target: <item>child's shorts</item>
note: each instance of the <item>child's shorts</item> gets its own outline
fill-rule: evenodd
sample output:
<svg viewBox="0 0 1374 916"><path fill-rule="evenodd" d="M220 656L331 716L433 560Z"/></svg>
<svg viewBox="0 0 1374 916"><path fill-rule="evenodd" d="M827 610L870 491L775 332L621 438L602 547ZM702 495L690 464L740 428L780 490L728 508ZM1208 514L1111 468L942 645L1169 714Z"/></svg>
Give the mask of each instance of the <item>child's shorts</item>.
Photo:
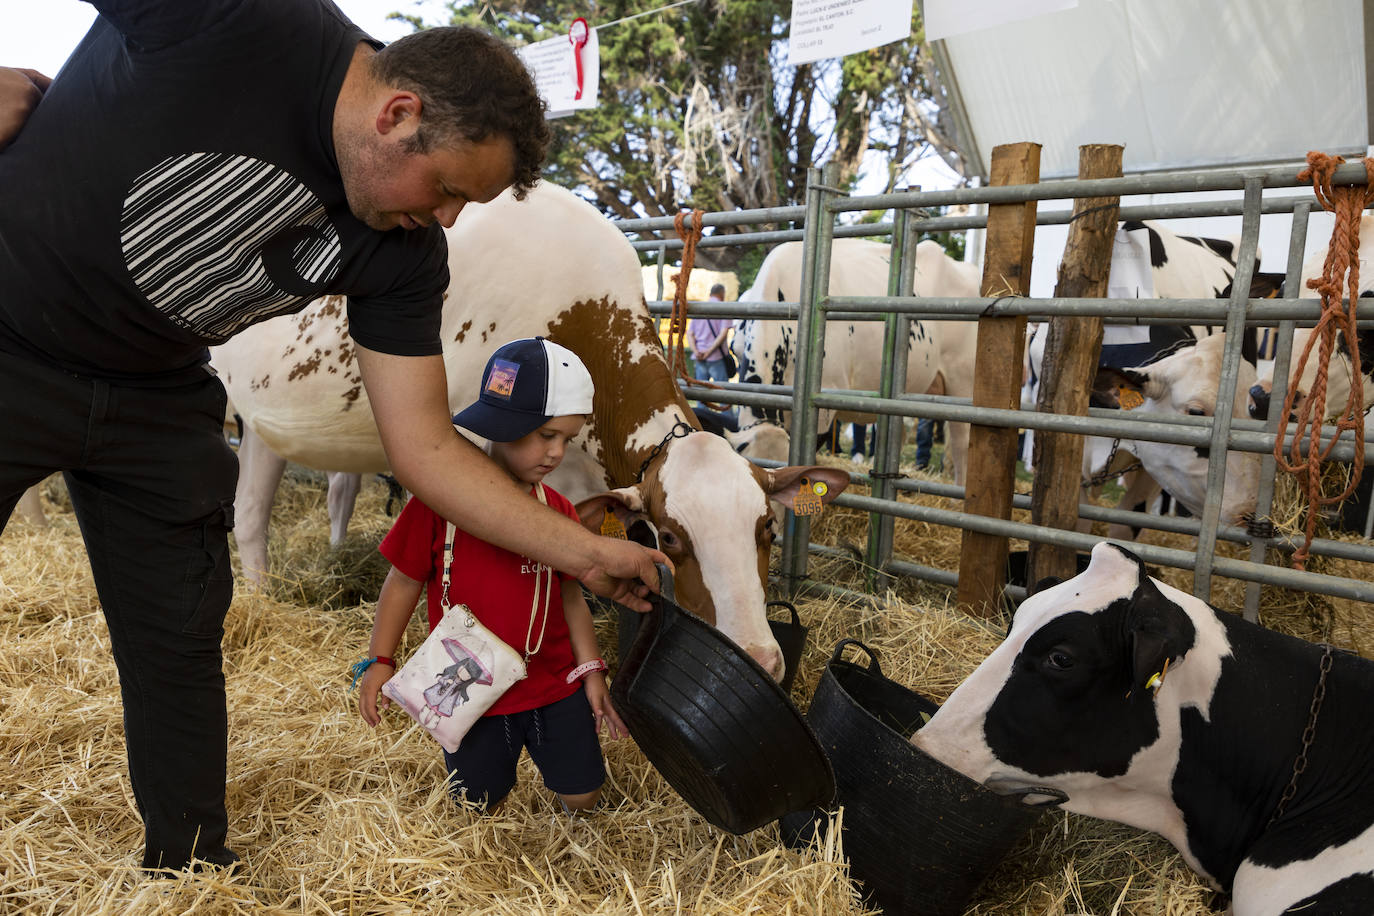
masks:
<svg viewBox="0 0 1374 916"><path fill-rule="evenodd" d="M543 777L545 786L559 795L580 795L599 789L605 780L605 769L593 713L582 687L567 698L535 709L506 715L484 716L468 731L456 752L444 754L454 794L490 807L504 799L516 782L516 768L522 749L527 748Z"/></svg>

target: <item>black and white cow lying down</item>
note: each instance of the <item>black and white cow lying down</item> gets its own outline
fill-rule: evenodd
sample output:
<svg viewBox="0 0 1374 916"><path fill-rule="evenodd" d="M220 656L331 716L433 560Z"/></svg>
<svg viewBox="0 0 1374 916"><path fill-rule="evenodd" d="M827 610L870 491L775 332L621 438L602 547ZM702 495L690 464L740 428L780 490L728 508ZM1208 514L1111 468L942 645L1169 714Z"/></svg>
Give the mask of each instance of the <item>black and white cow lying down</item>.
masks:
<svg viewBox="0 0 1374 916"><path fill-rule="evenodd" d="M1149 577L1138 557L1111 543L1100 543L1084 573L1032 595L1018 609L1006 640L954 691L935 716L912 739L916 746L955 769L999 791L1038 785L1066 792L1064 809L1157 832L1176 846L1191 867L1230 896L1235 914L1374 914L1374 662L1339 651L1332 653L1307 760L1290 801L1279 810L1303 744L1323 666L1324 647L1259 627Z"/></svg>

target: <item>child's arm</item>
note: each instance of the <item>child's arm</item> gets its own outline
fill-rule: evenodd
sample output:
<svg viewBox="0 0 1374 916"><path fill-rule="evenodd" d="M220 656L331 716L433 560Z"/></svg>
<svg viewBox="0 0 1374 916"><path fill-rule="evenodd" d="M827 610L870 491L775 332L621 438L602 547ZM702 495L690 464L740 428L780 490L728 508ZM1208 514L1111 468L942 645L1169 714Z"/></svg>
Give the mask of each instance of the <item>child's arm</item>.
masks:
<svg viewBox="0 0 1374 916"><path fill-rule="evenodd" d="M406 576L393 566L386 577L379 596L367 657L393 657L423 589L424 583ZM381 687L396 672L390 667L378 662L368 667L362 678L358 709L365 722L374 727L380 722L378 701L380 695L380 708L385 709L390 705L390 698L380 694Z"/></svg>
<svg viewBox="0 0 1374 916"><path fill-rule="evenodd" d="M600 654L590 610L587 605L578 582L570 579L563 582L561 588L565 618L568 625L575 666L599 658ZM613 707L603 671L593 671L584 676L585 692L594 714L596 728L599 733L604 723L610 737L616 739L628 735L628 731Z"/></svg>

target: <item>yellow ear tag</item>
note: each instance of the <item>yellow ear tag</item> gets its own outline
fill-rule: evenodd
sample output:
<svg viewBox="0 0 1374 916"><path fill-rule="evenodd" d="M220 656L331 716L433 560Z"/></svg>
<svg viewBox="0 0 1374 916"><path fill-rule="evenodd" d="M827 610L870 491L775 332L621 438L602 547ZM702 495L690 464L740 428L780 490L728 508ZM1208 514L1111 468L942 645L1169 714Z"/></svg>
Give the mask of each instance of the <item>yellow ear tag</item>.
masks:
<svg viewBox="0 0 1374 916"><path fill-rule="evenodd" d="M1118 401L1121 409L1129 411L1138 408L1145 402L1142 393L1136 389L1122 386L1118 388Z"/></svg>
<svg viewBox="0 0 1374 916"><path fill-rule="evenodd" d="M812 491L818 496L823 498L828 492L828 485L823 481L816 481L812 486Z"/></svg>
<svg viewBox="0 0 1374 916"><path fill-rule="evenodd" d="M604 511L603 519L600 525L600 533L604 536L618 539L627 540L627 535L626 530L623 524L617 516L607 507Z"/></svg>
<svg viewBox="0 0 1374 916"><path fill-rule="evenodd" d="M792 510L796 516L809 516L819 514L822 510L822 500L814 488L809 478L802 477L798 491L794 497ZM824 487L823 483L817 481L817 486Z"/></svg>
<svg viewBox="0 0 1374 916"><path fill-rule="evenodd" d="M1164 678L1168 671L1170 659L1166 657L1162 670L1156 673L1147 681L1146 685L1147 689L1152 688L1157 691L1162 686Z"/></svg>

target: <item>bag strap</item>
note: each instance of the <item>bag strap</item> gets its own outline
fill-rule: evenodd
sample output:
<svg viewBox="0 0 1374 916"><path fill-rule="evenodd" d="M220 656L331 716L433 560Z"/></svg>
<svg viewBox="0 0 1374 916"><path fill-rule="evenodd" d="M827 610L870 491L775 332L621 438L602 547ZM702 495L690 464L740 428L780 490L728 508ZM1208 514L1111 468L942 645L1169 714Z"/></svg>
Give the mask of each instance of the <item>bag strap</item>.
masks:
<svg viewBox="0 0 1374 916"><path fill-rule="evenodd" d="M527 665L532 656L540 651L546 632L549 615L548 605L553 593L553 569L543 563L535 562L535 579L530 620L527 632L523 657ZM451 521L445 520L446 524L440 602L443 613L447 614L450 609L449 591L456 527ZM543 597L544 611L537 642L531 647L534 623ZM548 505L544 486L541 481L535 485L535 494L541 504ZM470 627L475 623L475 617L466 605L462 605L462 610L466 614L465 623Z"/></svg>

